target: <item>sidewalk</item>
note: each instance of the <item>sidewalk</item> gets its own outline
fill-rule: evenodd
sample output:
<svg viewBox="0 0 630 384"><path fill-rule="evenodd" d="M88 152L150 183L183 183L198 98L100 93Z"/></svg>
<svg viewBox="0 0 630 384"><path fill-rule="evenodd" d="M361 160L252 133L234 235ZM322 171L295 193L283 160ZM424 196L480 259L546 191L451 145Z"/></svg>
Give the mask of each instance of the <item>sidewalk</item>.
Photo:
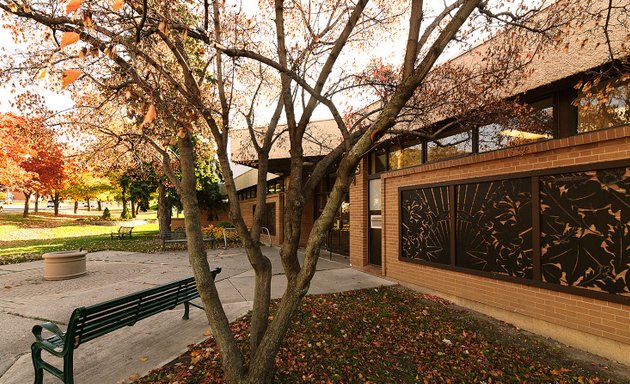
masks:
<svg viewBox="0 0 630 384"><path fill-rule="evenodd" d="M186 252L182 251L147 254L105 251L87 254L88 275L76 279L61 281L43 281L43 261L0 266L0 325L0 341L0 384L33 382L33 371L30 354L30 345L34 339L31 330L33 325L46 321L56 322L63 329L74 307L89 305L192 275ZM75 353L74 361L75 383L80 384L120 383L137 374L142 376L152 369L159 367L185 352L188 345L202 341L209 330L204 312L191 307L190 320L182 321L183 307L161 313L127 328L119 330L80 346ZM217 285L222 302L230 321L242 316L250 309L254 288L254 273L242 249L208 250L210 267L221 267L222 271L217 277ZM392 284L392 282L349 268L347 259L335 256L331 262L327 254L320 259L308 294L327 293ZM287 285L276 249L264 247L263 251L272 259L274 275L272 279L272 297L279 298ZM60 383L53 377L46 373L44 383Z"/></svg>

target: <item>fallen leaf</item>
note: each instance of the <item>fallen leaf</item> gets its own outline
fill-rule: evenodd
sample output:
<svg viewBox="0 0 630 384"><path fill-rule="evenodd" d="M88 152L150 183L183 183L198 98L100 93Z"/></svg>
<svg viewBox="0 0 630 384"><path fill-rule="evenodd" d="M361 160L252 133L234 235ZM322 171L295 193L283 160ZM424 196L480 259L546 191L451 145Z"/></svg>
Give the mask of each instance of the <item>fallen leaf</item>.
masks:
<svg viewBox="0 0 630 384"><path fill-rule="evenodd" d="M112 6L112 10L115 11L119 10L124 4L124 1L122 0L114 0Z"/></svg>
<svg viewBox="0 0 630 384"><path fill-rule="evenodd" d="M142 377L137 373L135 373L131 375L128 378L131 382L136 381L140 379Z"/></svg>
<svg viewBox="0 0 630 384"><path fill-rule="evenodd" d="M76 10L82 5L83 1L84 0L70 0L66 7L66 13L68 14Z"/></svg>
<svg viewBox="0 0 630 384"><path fill-rule="evenodd" d="M161 21L158 26L158 30L161 32L166 34L167 26L165 21Z"/></svg>
<svg viewBox="0 0 630 384"><path fill-rule="evenodd" d="M44 79L47 74L47 69L45 68L41 70L37 76L37 79L39 80Z"/></svg>
<svg viewBox="0 0 630 384"><path fill-rule="evenodd" d="M150 123L155 119L157 115L156 113L156 109L154 104L151 104L147 112L141 125L142 126L143 126Z"/></svg>
<svg viewBox="0 0 630 384"><path fill-rule="evenodd" d="M77 70L71 69L64 71L62 77L62 89L65 88L76 80L82 73L82 72Z"/></svg>
<svg viewBox="0 0 630 384"><path fill-rule="evenodd" d="M148 361L148 357L144 356L140 358L140 361L144 362Z"/></svg>
<svg viewBox="0 0 630 384"><path fill-rule="evenodd" d="M206 329L203 333L203 335L207 337L212 336L212 331L210 329Z"/></svg>
<svg viewBox="0 0 630 384"><path fill-rule="evenodd" d="M75 32L63 32L60 47L63 48L66 46L76 43L80 38L79 34Z"/></svg>

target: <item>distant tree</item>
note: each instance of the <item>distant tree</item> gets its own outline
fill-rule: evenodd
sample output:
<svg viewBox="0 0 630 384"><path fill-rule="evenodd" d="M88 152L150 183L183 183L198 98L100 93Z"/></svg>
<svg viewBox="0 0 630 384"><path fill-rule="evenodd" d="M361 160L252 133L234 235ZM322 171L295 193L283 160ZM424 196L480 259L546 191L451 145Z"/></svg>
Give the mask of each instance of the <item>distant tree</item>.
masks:
<svg viewBox="0 0 630 384"><path fill-rule="evenodd" d="M58 135L54 130L45 126L41 118L32 118L28 119L11 114L7 114L0 117L0 124L3 133L0 144L3 150L0 156L0 162L5 166L0 172L0 184L9 186L24 193L26 197L23 216L27 217L29 213L30 196L35 196L35 209L36 213L40 196L47 195L52 191L61 189L65 181L65 174L64 145L58 141Z"/></svg>
<svg viewBox="0 0 630 384"><path fill-rule="evenodd" d="M21 165L25 159L34 153L30 148L25 133L30 129L28 128L29 122L24 118L10 113L0 115L0 153L0 185L11 188L16 188L31 176Z"/></svg>

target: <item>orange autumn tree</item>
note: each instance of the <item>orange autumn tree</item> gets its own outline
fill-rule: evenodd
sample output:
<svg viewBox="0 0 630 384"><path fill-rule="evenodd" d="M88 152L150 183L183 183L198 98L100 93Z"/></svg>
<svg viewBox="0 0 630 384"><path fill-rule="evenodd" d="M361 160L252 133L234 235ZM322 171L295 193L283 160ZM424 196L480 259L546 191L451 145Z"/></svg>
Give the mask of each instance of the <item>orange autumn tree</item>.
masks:
<svg viewBox="0 0 630 384"><path fill-rule="evenodd" d="M24 183L30 176L26 170L21 167L21 163L32 153L25 139L24 130L22 127L26 127L27 123L26 119L19 117L14 114L9 113L0 115L0 151L0 185L13 189Z"/></svg>
<svg viewBox="0 0 630 384"><path fill-rule="evenodd" d="M17 39L38 43L23 58L7 58L0 75L6 78L26 72L31 78L48 77L53 86L68 88L80 102L76 104L84 119L71 119L77 124L104 134L131 150L150 147L178 193L185 210L189 258L212 331L220 350L227 383L267 383L273 381L275 358L295 312L309 287L324 240L351 182L360 159L387 134L403 123L423 124L436 112L455 113L480 106L486 98L500 97L494 91L528 75L521 70L543 47L561 44L566 30L582 27L585 18L601 17L598 31L606 35L611 28L625 25L618 14L627 11L620 0L595 5L582 0L563 0L537 18L528 17L538 9L529 1L456 0L440 3L440 8L421 0L401 1L368 0L338 1L262 1L245 6L230 1L74 1L60 4L57 0L0 0L0 6ZM214 142L230 202L230 215L256 275L249 348L244 354L231 332L214 283L203 244L198 203L195 193L194 142L211 138ZM269 315L272 270L269 258L262 254L259 243L266 196L266 178L271 148L282 143L289 151L290 164L280 257L288 286L272 319ZM251 232L243 219L229 162L228 138L235 126L246 127L247 147L255 157L259 171L256 208ZM480 35L494 34L503 25L511 28L497 48L490 49L476 72L466 72L458 66L435 64L446 59L444 53L472 46ZM336 180L326 204L309 235L302 262L297 257L304 205L329 169L336 169ZM317 108L326 110L336 123L337 140L319 144L328 151L320 160L304 160L305 146L313 138L308 129ZM372 106L344 119L350 96ZM108 127L104 118L94 111L117 117L115 128ZM173 172L172 162L178 162L181 178ZM98 90L98 96L83 98L87 91ZM611 46L610 54L616 59L620 53Z"/></svg>
<svg viewBox="0 0 630 384"><path fill-rule="evenodd" d="M38 118L29 119L11 114L7 114L0 118L0 124L3 133L0 145L3 149L0 160L5 166L0 173L0 184L22 192L26 197L23 216L27 217L29 213L29 201L31 196L35 195L38 201L39 196L50 195L64 187L65 179L64 169L65 165L63 144L59 143L53 130L44 126L42 119Z"/></svg>

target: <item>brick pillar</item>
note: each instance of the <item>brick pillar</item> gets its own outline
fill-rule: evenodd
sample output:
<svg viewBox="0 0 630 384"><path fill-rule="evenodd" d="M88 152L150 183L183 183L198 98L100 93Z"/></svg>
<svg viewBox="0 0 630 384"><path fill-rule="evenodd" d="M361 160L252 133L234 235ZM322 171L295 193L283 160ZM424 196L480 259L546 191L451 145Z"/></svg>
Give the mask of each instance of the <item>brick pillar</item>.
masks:
<svg viewBox="0 0 630 384"><path fill-rule="evenodd" d="M367 158L363 158L360 163L359 170L349 188L350 202L350 264L355 267L365 267L368 263L368 244L367 211L368 205Z"/></svg>

